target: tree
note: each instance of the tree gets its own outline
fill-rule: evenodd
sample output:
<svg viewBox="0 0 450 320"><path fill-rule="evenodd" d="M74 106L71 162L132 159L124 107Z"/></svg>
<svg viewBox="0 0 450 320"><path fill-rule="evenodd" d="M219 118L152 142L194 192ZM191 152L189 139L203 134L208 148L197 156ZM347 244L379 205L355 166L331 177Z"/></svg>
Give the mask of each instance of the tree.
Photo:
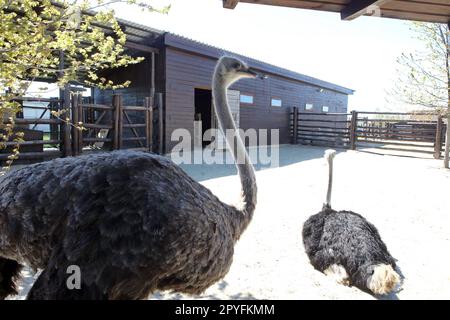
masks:
<svg viewBox="0 0 450 320"><path fill-rule="evenodd" d="M107 2L82 0L0 0L0 115L2 130L0 145L12 138L14 123L13 116L21 106L14 100L24 95L31 83L37 79L56 78L59 86L63 87L68 83L73 81L102 88L115 88L128 86L130 82L116 83L98 75L105 69L122 67L141 62L144 58L128 56L124 50L126 36L116 19L114 11L110 9L110 4L125 3L137 6L145 10L167 13L169 8L156 9L146 2L137 2L137 0L112 0ZM3 125L4 120L9 118L10 124ZM18 146L10 160L17 156ZM60 57L64 57L64 64L60 63ZM15 139L20 140L20 134Z"/></svg>
<svg viewBox="0 0 450 320"><path fill-rule="evenodd" d="M424 44L424 50L402 55L398 60L399 67L399 78L392 92L396 99L408 104L421 107L432 108L447 118L447 128L444 158L444 167L449 169L450 134L450 69L449 65L450 53L449 40L450 36L449 31L449 26L440 24L422 23L414 22L411 28L415 33L416 37Z"/></svg>

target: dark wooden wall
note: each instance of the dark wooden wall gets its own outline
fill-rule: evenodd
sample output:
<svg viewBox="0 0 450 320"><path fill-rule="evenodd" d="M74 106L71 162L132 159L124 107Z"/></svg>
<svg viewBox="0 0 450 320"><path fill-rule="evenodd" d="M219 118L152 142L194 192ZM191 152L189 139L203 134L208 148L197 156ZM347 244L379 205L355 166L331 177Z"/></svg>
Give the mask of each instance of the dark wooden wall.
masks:
<svg viewBox="0 0 450 320"><path fill-rule="evenodd" d="M280 144L290 143L289 124L289 115L291 107L295 106L304 111L306 102L314 104L314 109L310 112L319 112L324 104L329 107L329 112L347 112L348 95L325 89L321 93L319 87L281 77L276 75L269 75L269 78L264 80L244 79L233 85L230 89L238 90L242 93L252 94L254 98L254 105L241 105L240 114L240 127L245 130L250 128L263 129L280 129ZM168 153L177 142L170 139L173 131L179 128L184 128L193 133L194 110L194 88L210 89L213 70L217 60L212 58L181 50L168 46L165 50L166 67L165 72L166 85L165 92L165 100L166 124L165 128L166 144L166 149ZM283 107L271 107L271 97L282 98Z"/></svg>
<svg viewBox="0 0 450 320"><path fill-rule="evenodd" d="M151 55L144 55L145 59L143 62L123 68L113 69L108 72L110 73L105 74L106 78L118 84L128 80L132 81L128 87L114 90L104 90L94 89L94 103L101 104L112 105L112 94L121 94L123 98L123 106L143 106L145 98L151 95ZM144 112L127 112L128 115L133 123L145 123ZM125 128L123 131L123 137L133 137L134 135L130 128ZM124 142L125 147L140 147L141 145L135 141ZM145 135L145 128L135 128L136 132L141 136ZM112 114L108 113L101 121L106 122L111 121ZM161 89L161 85L159 82L159 86Z"/></svg>
<svg viewBox="0 0 450 320"><path fill-rule="evenodd" d="M114 93L118 93L122 94L124 101L124 105L133 106L142 106L145 98L150 96L151 70L151 56L145 56L145 60L141 63L123 68L113 69L105 76L116 83L120 83L127 80L131 81L130 87L114 90L100 90L96 89L94 93L94 102L100 104L111 104L112 94Z"/></svg>
<svg viewBox="0 0 450 320"><path fill-rule="evenodd" d="M290 143L289 122L291 107L298 107L300 112L305 111L305 104L309 103L314 105L312 112L320 112L323 105L330 107L329 112L347 112L348 94L328 89L321 90L319 86L269 73L269 78L264 80L244 79L233 85L231 89L254 96L254 105L241 105L240 112L240 127L245 130L250 128L261 129L279 129L279 144ZM195 108L194 101L195 88L206 89L211 89L211 78L217 59L210 56L192 52L165 44L163 37L153 44L160 49L160 53L156 55L155 66L156 91L164 94L163 122L164 130L163 143L165 147L163 152L169 152L178 141L171 141L171 136L174 130L181 128L188 129L193 137ZM151 57L146 55L146 60L142 63L124 68L112 70L106 76L110 79L117 82L131 80L131 85L127 88L115 90L94 90L94 103L109 104L113 93L122 93L125 105L131 105L142 106L145 98L150 95L151 68ZM283 107L271 107L271 97L282 99Z"/></svg>

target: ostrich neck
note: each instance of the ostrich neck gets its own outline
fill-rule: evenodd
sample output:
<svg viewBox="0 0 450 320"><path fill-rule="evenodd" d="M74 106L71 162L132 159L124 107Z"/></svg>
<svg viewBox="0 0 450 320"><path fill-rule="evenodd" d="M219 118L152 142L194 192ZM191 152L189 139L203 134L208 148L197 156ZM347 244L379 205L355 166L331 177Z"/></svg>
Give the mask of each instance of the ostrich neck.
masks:
<svg viewBox="0 0 450 320"><path fill-rule="evenodd" d="M332 191L333 173L333 158L331 157L327 159L328 163L329 170L328 177L328 186L327 191L326 200L325 204L329 207L331 208L331 197Z"/></svg>
<svg viewBox="0 0 450 320"><path fill-rule="evenodd" d="M244 145L240 137L234 121L231 114L227 96L227 84L222 80L215 76L213 83L213 90L214 108L220 127L234 158L240 179L242 190L242 196L239 215L236 227L236 232L237 238L245 230L252 218L256 203L256 198L257 190L254 170ZM228 130L233 130L234 134L226 134Z"/></svg>

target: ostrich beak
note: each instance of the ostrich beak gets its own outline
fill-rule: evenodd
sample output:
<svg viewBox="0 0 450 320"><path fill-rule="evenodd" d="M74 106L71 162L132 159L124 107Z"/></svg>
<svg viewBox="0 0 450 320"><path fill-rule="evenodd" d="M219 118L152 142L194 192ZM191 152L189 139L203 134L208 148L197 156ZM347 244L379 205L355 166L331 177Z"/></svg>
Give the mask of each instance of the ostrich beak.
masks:
<svg viewBox="0 0 450 320"><path fill-rule="evenodd" d="M261 79L267 79L268 77L267 75L260 73L256 72L254 69L250 68L249 67L246 71L246 73L247 73L254 78Z"/></svg>

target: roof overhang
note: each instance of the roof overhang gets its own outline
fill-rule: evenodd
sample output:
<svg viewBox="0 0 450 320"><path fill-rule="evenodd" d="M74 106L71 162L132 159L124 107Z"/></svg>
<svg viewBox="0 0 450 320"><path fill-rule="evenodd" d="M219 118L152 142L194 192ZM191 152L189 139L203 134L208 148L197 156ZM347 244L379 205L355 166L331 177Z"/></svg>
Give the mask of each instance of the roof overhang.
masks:
<svg viewBox="0 0 450 320"><path fill-rule="evenodd" d="M310 9L323 11L340 13L342 20L351 20L363 15L409 20L447 24L450 23L450 0L222 0L224 8L234 9L239 2L289 7L304 9Z"/></svg>

